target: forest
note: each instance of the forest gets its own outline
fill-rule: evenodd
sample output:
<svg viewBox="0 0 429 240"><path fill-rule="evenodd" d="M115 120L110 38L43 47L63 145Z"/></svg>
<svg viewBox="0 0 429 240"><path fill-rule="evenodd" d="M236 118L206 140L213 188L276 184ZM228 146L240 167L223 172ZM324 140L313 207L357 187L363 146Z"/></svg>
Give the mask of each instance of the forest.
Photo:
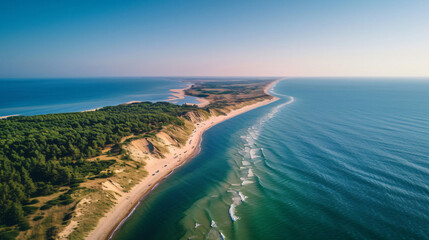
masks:
<svg viewBox="0 0 429 240"><path fill-rule="evenodd" d="M12 117L0 120L0 226L10 226L17 225L21 231L30 228L26 216L35 210L28 205L35 202L34 197L52 194L62 186L75 186L84 181L86 177L97 175L114 163L110 161L88 161L87 159L100 155L103 148L111 144L118 144L123 137L154 132L168 124L181 125L185 123L179 117L198 107L185 105L180 106L169 103L161 102L156 103L145 102L133 104L105 107L95 111ZM72 201L69 196L65 195L60 199L56 200L55 204L68 204Z"/></svg>

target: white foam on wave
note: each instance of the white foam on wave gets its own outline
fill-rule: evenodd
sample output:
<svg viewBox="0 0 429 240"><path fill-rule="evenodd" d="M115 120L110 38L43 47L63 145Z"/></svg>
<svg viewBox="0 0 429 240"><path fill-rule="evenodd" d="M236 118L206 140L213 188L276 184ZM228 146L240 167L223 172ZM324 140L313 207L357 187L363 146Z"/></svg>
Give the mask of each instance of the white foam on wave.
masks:
<svg viewBox="0 0 429 240"><path fill-rule="evenodd" d="M246 185L254 183L253 181L245 180L242 182L242 185Z"/></svg>
<svg viewBox="0 0 429 240"><path fill-rule="evenodd" d="M255 176L251 165L257 162L260 162L262 157L266 158L265 157L264 148L258 148L256 141L257 141L261 132L263 125L279 111L281 107L294 101L292 97L291 100L283 104L276 106L273 110L263 117L254 125L247 130L247 135L243 136L240 136L244 141L243 149L239 150L239 154L242 155L240 170L244 170L240 172L245 176L239 178L241 179L241 186L255 183L252 180ZM243 201L244 203L248 197L243 194L242 192L231 189L227 190L233 194L232 203L228 211L231 219L233 222L238 220L239 218L236 214L236 207L240 205ZM219 232L224 240L224 237L220 231ZM233 186L237 186L237 184L230 184ZM249 171L245 171L246 168Z"/></svg>
<svg viewBox="0 0 429 240"><path fill-rule="evenodd" d="M259 149L252 148L251 150L250 148L250 155L251 159L254 159L260 157L260 155L258 155L258 152L261 150Z"/></svg>
<svg viewBox="0 0 429 240"><path fill-rule="evenodd" d="M244 202L246 198L249 198L242 193L243 192L238 192L238 196L239 195L242 202Z"/></svg>
<svg viewBox="0 0 429 240"><path fill-rule="evenodd" d="M258 139L258 135L255 130L258 130L255 128L253 129L251 130L253 131L249 131L249 136L250 134L251 139L256 140Z"/></svg>
<svg viewBox="0 0 429 240"><path fill-rule="evenodd" d="M244 150L240 150L238 153L242 156L242 160L247 159L250 157L249 150L243 149Z"/></svg>
<svg viewBox="0 0 429 240"><path fill-rule="evenodd" d="M262 147L261 149L261 154L264 158L265 156L264 149Z"/></svg>
<svg viewBox="0 0 429 240"><path fill-rule="evenodd" d="M245 166L251 165L250 164L250 162L246 161L242 161L242 165Z"/></svg>
<svg viewBox="0 0 429 240"><path fill-rule="evenodd" d="M229 212L229 216L230 214L231 219L233 222L238 220L240 218L236 216L235 213L235 204L231 204L230 207Z"/></svg>
<svg viewBox="0 0 429 240"><path fill-rule="evenodd" d="M248 134L246 138L245 137L245 141L244 146L246 147L250 147L256 144L256 142L254 138L253 139L250 133L251 132L248 132Z"/></svg>
<svg viewBox="0 0 429 240"><path fill-rule="evenodd" d="M253 177L254 175L254 174L251 168L249 168L248 175L248 177Z"/></svg>
<svg viewBox="0 0 429 240"><path fill-rule="evenodd" d="M229 212L230 217L232 221L235 221L239 219L239 217L235 215L235 207L241 204L244 200L246 197L240 192L234 191L230 189L230 190L227 191L230 192L233 194L232 200L232 204L230 205Z"/></svg>
<svg viewBox="0 0 429 240"><path fill-rule="evenodd" d="M225 240L225 237L223 233L219 231L220 236L221 240Z"/></svg>

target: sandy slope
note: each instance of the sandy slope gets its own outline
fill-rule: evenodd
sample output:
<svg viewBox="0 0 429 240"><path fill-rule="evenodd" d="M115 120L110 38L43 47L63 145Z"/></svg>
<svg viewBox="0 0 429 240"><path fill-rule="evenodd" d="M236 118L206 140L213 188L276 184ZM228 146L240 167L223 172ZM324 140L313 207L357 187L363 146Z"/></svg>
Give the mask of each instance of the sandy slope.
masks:
<svg viewBox="0 0 429 240"><path fill-rule="evenodd" d="M198 153L201 141L201 137L204 132L211 127L223 121L243 113L278 100L275 96L273 99L260 102L232 111L226 115L217 116L213 116L207 120L196 124L194 131L188 140L185 146L180 148L170 148L170 153L163 159L151 159L146 162L145 170L150 174L138 184L130 191L122 194L122 196L118 198L116 205L100 220L96 228L88 235L87 239L98 239L96 240L107 239L114 232L121 223L133 210L142 198L154 188L158 183L161 180L171 173L176 168L180 166ZM273 82L265 88L265 93L272 85L276 82Z"/></svg>

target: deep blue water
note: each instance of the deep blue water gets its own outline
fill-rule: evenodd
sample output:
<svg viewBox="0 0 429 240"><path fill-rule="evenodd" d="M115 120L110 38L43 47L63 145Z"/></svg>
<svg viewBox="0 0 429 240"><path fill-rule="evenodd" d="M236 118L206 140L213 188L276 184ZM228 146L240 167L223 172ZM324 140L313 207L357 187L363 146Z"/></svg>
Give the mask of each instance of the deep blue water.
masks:
<svg viewBox="0 0 429 240"><path fill-rule="evenodd" d="M429 81L410 79L288 79L277 84L272 91L282 100L231 119L212 128L205 133L201 152L198 156L174 173L154 190L141 204L115 235L114 239L319 239L429 239Z"/></svg>
<svg viewBox="0 0 429 240"><path fill-rule="evenodd" d="M184 88L187 84L179 78L141 77L120 77L116 78L97 78L41 79L0 79L0 116L5 116L18 114L23 115L30 115L82 111L93 109L105 106L117 105L123 103L131 101L151 101L153 102L166 100L170 94L169 89ZM188 97L184 100L191 103L199 103L192 97ZM181 104L185 102L180 100L175 103Z"/></svg>

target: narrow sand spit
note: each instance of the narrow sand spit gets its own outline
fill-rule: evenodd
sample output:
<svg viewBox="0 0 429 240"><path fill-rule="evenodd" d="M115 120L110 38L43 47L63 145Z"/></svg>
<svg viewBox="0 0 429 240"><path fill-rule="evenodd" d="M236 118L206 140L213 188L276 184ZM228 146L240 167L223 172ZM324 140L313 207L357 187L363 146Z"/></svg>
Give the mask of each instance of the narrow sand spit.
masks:
<svg viewBox="0 0 429 240"><path fill-rule="evenodd" d="M193 86L193 84L187 84L189 85L185 88L181 89L170 89L170 91L172 92L171 96L165 101L173 101L183 99L185 98L185 91ZM196 100L200 103L196 104L196 105L200 107L203 107L209 104L210 102L210 101L204 98L197 98ZM191 103L186 103L189 104Z"/></svg>
<svg viewBox="0 0 429 240"><path fill-rule="evenodd" d="M187 84L189 85L185 88L181 89L170 89L171 95L173 96L169 96L165 101L169 102L177 100L184 99L185 97L185 90L186 90L192 87L193 84ZM196 100L200 103L196 104L196 105L200 107L203 107L209 104L211 102L210 101L204 98L197 98ZM119 105L127 105L135 103L140 103L143 101L130 101ZM83 112L86 112L95 111L102 108L103 107L101 107L97 108L88 110L81 111ZM1 119L13 116L19 116L17 115L12 115L8 116L4 116L0 117L0 119ZM186 103L189 104L191 103Z"/></svg>
<svg viewBox="0 0 429 240"><path fill-rule="evenodd" d="M19 114L16 114L14 115L0 116L0 119L4 119L15 116L19 116Z"/></svg>
<svg viewBox="0 0 429 240"><path fill-rule="evenodd" d="M95 240L108 239L132 212L145 195L149 193L157 184L157 183L170 174L174 170L199 153L202 134L208 129L221 122L256 108L266 105L279 99L280 98L274 97L270 100L266 100L232 111L226 115L217 116L213 116L206 120L197 124L195 129L186 143L186 145L180 148L171 148L169 154L163 159L150 160L146 161L145 169L148 173L148 176L143 179L140 183L135 186L128 192L122 194L117 200L116 204L104 217L100 219L95 229L88 235L87 239ZM274 81L265 88L265 94L268 90L276 81Z"/></svg>
<svg viewBox="0 0 429 240"><path fill-rule="evenodd" d="M178 89L170 89L171 95L173 96L167 97L169 98L165 101L171 101L183 99L185 98L185 90L190 89L192 86L192 84L188 84L186 88Z"/></svg>

